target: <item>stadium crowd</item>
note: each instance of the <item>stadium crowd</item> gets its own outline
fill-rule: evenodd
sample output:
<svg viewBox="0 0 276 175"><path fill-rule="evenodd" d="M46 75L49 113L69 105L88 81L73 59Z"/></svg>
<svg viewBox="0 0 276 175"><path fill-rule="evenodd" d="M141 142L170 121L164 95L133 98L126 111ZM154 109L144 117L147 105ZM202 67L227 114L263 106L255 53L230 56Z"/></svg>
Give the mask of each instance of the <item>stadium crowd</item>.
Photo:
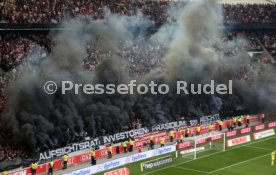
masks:
<svg viewBox="0 0 276 175"><path fill-rule="evenodd" d="M226 56L233 56L237 54L237 51L239 51L241 47L242 48L249 51L252 50L262 50L262 48L256 37L254 33L248 32L244 32L230 32L223 35L221 39L222 41L221 46L223 46L223 50L222 50Z"/></svg>
<svg viewBox="0 0 276 175"><path fill-rule="evenodd" d="M0 134L0 142L1 140L0 147L0 162L3 161L7 160L11 160L15 158L29 158L27 157L31 154L27 151L21 146L14 143L14 141L10 138L12 138L9 134L5 133L6 134Z"/></svg>
<svg viewBox="0 0 276 175"><path fill-rule="evenodd" d="M3 108L5 96L5 90L9 81L15 77L19 65L27 66L30 64L35 64L39 58L45 58L54 45L54 41L45 35L43 34L23 34L25 35L10 33L4 35L0 35L0 98L0 110L4 109ZM130 74L137 77L145 74L151 70L154 66L162 66L162 62L161 58L165 55L165 43L149 44L145 45L145 38L141 37L136 40L135 45L127 41L121 41L119 51L120 56L129 63L129 70ZM253 33L239 32L230 32L222 37L222 42L224 45L238 38L245 39L242 43L242 48L249 50L262 50L262 49L255 36ZM98 48L96 43L87 43L87 54L84 60L84 67L93 72L95 68L99 63L103 54ZM265 46L275 57L275 36L271 33L265 33L262 39ZM224 50L226 56L234 55L238 49L238 47L226 47L225 45Z"/></svg>
<svg viewBox="0 0 276 175"><path fill-rule="evenodd" d="M80 15L87 17L89 19L102 19L104 16L107 9L114 13L122 15L132 15L140 11L155 24L163 24L167 19L166 8L171 5L179 6L181 2L157 1L142 1L120 0L115 1L107 0L92 1L90 0L75 0L71 1L67 0L23 0L5 0L3 7L0 6L0 22L15 23L40 23L44 24L51 23L57 23L65 18L69 17L71 18ZM276 5L274 4L223 4L224 14L226 23L276 23Z"/></svg>
<svg viewBox="0 0 276 175"><path fill-rule="evenodd" d="M74 17L81 15L91 19L100 19L104 17L104 13L109 8L111 12L123 15L130 15L134 14L139 10L155 24L163 24L167 17L165 11L169 2L119 0L121 1L102 0L98 1L82 0L75 0L71 1L65 0L6 0L3 6L0 6L0 23L41 23L45 24L52 23L57 23L68 17ZM3 109L6 101L6 92L8 83L16 77L16 73L19 65L23 65L28 66L30 62L36 65L36 59L47 57L55 43L52 39L43 34L22 34L6 33L0 36L0 113ZM145 45L144 38L139 38L137 43L133 44L123 41L120 43L119 53L121 57L130 63L130 74L137 76L143 75L150 71L155 66L162 66L162 60L159 59L165 55L165 43L160 43L156 45L151 44ZM250 5L243 5L223 5L226 23L276 23L276 5L271 4L263 5L258 4ZM243 48L250 50L263 50L257 38L261 41L270 53L276 58L276 34L271 32L259 33L244 33L231 32L222 37L222 42L226 44L227 42L235 40L239 35L249 41L243 44ZM13 143L7 136L0 133L0 161L12 159L21 156L27 156L28 152ZM84 67L92 72L101 60L101 51L91 44L87 44L87 54L84 60ZM242 79L248 79L247 68L245 67L238 72L237 78ZM237 48L231 48L224 53L229 56L234 55ZM141 127L141 122L137 118L133 123L133 128L137 128Z"/></svg>
<svg viewBox="0 0 276 175"><path fill-rule="evenodd" d="M18 1L6 0L4 4L0 9L0 22L17 23L40 23L44 24L51 23L57 23L65 18L69 17L71 18L80 15L87 17L89 19L102 19L107 11L107 9L114 13L122 15L131 15L135 14L138 10L148 17L157 24L161 23L165 18L163 14L167 5L167 2L160 2L140 1L122 0L118 1L104 0L96 1L84 0L76 1L78 0L70 1L66 0L62 1L54 0L42 0L44 1L34 0Z"/></svg>
<svg viewBox="0 0 276 175"><path fill-rule="evenodd" d="M223 6L224 10L224 14L225 22L228 23L255 23L260 24L275 23L276 21L276 4L237 4L239 5L231 4L224 4Z"/></svg>
<svg viewBox="0 0 276 175"><path fill-rule="evenodd" d="M263 32L258 35L260 35L260 39L261 41L264 45L266 49L270 52L272 56L276 59L276 32Z"/></svg>

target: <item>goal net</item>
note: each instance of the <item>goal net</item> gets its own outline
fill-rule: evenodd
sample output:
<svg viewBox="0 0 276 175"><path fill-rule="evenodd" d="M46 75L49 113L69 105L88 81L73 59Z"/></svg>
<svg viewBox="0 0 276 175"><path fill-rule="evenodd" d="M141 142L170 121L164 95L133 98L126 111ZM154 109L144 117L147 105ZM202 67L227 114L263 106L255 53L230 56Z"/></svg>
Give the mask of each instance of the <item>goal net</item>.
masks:
<svg viewBox="0 0 276 175"><path fill-rule="evenodd" d="M183 142L177 145L176 157L181 157L189 159L197 159L198 157L205 156L209 154L213 154L217 152L220 152L225 151L225 133L217 132L210 132L212 133L207 133L202 135L185 138Z"/></svg>

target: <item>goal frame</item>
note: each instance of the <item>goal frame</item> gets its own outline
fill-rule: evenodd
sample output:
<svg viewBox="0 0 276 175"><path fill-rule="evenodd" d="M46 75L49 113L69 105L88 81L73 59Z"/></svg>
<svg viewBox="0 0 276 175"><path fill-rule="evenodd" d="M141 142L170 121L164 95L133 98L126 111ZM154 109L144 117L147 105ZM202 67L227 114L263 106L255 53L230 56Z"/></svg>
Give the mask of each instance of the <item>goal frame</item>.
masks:
<svg viewBox="0 0 276 175"><path fill-rule="evenodd" d="M222 148L221 152L224 152L226 148L226 134L223 132L214 132L214 131L212 132L197 136L195 136L188 138L188 140L184 139L184 142L190 140L193 144L190 148L190 150L193 150L190 155L195 154L190 158L195 159L197 159L198 150L200 143L199 144L195 144L200 140L204 139L208 140L206 142L207 144L208 142L211 147L213 141L220 140L222 140ZM221 138L212 140L212 138L217 137L215 136L220 136L221 134ZM176 157L178 157L178 151L180 150L177 150L176 153Z"/></svg>
<svg viewBox="0 0 276 175"><path fill-rule="evenodd" d="M222 148L223 146L222 151L223 152L224 152L226 147L226 140L225 133L222 132L216 133L213 134L212 131L209 136L201 137L199 139L195 139L194 142L195 142L194 147L194 151L195 149L194 154L194 159L198 158L197 157L197 140L203 139L210 138L214 137L218 135L222 135L223 143ZM212 143L212 141L209 142Z"/></svg>

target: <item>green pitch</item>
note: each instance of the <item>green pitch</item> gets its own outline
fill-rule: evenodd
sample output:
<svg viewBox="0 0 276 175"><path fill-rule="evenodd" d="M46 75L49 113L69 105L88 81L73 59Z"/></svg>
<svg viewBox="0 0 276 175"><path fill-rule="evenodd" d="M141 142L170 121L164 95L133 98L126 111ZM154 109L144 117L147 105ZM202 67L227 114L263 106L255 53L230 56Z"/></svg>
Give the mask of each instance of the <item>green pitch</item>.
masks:
<svg viewBox="0 0 276 175"><path fill-rule="evenodd" d="M248 143L228 148L227 147L225 152L205 152L199 153L196 160L187 159L181 157L175 158L175 153L171 154L174 156L174 161L170 164L148 171L141 172L140 169L140 162L139 162L124 166L130 168L130 174L133 175L203 175L207 174L214 175L276 175L276 165L271 168L271 152L276 149L276 136L275 136ZM152 159L147 159L147 161ZM102 173L98 175L102 175Z"/></svg>

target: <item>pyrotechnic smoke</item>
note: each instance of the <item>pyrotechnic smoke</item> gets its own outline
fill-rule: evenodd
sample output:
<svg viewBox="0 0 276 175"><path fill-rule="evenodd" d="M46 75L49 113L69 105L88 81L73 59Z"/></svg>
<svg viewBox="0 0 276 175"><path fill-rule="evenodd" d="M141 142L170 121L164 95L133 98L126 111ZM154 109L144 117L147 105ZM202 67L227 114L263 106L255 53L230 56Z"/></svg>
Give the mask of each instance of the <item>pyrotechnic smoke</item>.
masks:
<svg viewBox="0 0 276 175"><path fill-rule="evenodd" d="M15 140L30 148L50 147L57 144L65 144L75 140L86 132L93 137L98 132L110 132L128 128L134 118L140 118L147 124L154 124L158 122L163 122L186 116L201 116L210 112L217 113L223 108L230 110L245 109L251 112L272 111L275 107L275 72L267 66L260 75L251 82L236 79L233 83L233 95L175 95L175 81L184 80L190 83L208 83L212 79L219 83L226 83L236 75L243 65L251 64L249 60L242 50L237 51L241 53L231 58L224 56L223 51L224 47L220 45L220 38L223 31L223 19L220 6L211 0L206 0L190 3L175 11L178 17L175 22L165 24L149 39L144 44L155 44L159 41L167 44L165 56L163 60L165 64L163 70L156 68L145 76L138 79L139 82L147 82L153 80L159 83L170 83L171 90L169 94L163 95L153 95L149 94L141 95L89 95L68 93L62 96L60 90L62 80L69 80L76 83L91 83L114 84L127 83L133 78L128 76L128 63L119 56L118 51L120 41L128 41L136 44L137 33L144 34L150 23L140 14L129 17L123 17L111 14L106 17L106 21L88 21L81 19L72 20L64 23L63 27L68 29L56 34L56 45L48 58L43 61L38 69L32 73L22 71L19 79L10 84L7 105L5 111L1 116L1 127L11 131ZM95 73L87 72L83 67L83 59L85 55L85 50L87 42L97 43L99 51L106 54L102 55ZM47 95L43 89L44 83L50 80L58 83L58 92L53 95Z"/></svg>
<svg viewBox="0 0 276 175"><path fill-rule="evenodd" d="M127 17L119 17L114 15L110 19L112 22L105 24L99 21L88 22L81 19L62 24L68 29L60 33L56 37L56 45L50 56L41 63L40 68L33 73L21 71L21 78L10 84L9 91L9 96L7 108L1 118L2 127L8 128L12 133L16 140L31 148L41 147L48 144L48 142L53 143L53 140L58 140L61 144L65 144L74 140L76 136L80 136L82 133L87 132L92 136L96 134L96 131L106 131L111 132L129 126L129 122L133 116L131 109L133 101L131 96L120 96L116 95L112 96L74 95L72 92L62 96L59 92L53 95L47 95L43 90L43 84L50 80L57 82L60 88L62 80L68 80L77 83L111 83L115 84L124 83L129 79L124 68L125 63L116 54L119 42L122 36L133 37L126 28L134 26L134 20L130 21ZM101 60L101 64L94 75L83 69L83 59L85 55L86 42L97 42L100 52L113 54ZM97 38L100 34L100 39ZM124 24L127 20L128 23Z"/></svg>

